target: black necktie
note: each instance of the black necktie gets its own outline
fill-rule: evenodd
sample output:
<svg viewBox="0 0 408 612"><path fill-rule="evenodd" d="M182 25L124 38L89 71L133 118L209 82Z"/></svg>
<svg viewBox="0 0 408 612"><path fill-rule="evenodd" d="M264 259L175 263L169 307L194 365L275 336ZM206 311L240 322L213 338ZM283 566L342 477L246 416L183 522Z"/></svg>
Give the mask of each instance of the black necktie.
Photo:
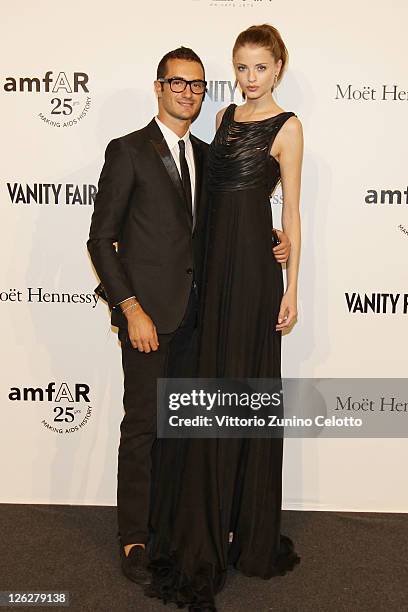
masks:
<svg viewBox="0 0 408 612"><path fill-rule="evenodd" d="M180 154L179 158L180 160L181 176L182 182L186 197L187 207L191 215L193 214L192 205L192 194L190 176L189 170L185 155L185 140L179 140L178 142Z"/></svg>

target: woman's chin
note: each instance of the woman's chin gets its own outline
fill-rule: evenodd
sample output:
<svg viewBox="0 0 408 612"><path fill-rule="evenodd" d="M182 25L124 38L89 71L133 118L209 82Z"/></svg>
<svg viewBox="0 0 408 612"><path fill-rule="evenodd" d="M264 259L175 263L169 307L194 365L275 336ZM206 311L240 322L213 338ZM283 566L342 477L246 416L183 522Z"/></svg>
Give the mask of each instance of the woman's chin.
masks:
<svg viewBox="0 0 408 612"><path fill-rule="evenodd" d="M258 89L255 91L245 91L246 98L248 99L255 100L260 98L266 93Z"/></svg>

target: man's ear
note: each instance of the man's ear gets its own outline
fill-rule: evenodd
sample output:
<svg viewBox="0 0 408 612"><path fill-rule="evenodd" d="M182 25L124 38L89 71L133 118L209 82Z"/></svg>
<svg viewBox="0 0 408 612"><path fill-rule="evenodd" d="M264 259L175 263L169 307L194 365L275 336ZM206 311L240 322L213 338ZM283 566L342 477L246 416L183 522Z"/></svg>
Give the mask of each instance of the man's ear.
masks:
<svg viewBox="0 0 408 612"><path fill-rule="evenodd" d="M157 97L160 98L162 93L162 85L159 81L155 80L154 83L154 90Z"/></svg>

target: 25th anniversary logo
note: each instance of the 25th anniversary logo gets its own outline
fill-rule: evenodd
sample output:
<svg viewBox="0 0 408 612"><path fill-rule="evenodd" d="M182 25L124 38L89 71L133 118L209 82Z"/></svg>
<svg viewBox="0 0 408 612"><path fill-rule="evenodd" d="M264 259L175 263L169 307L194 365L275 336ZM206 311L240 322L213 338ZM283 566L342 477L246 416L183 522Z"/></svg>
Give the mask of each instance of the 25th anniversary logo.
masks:
<svg viewBox="0 0 408 612"><path fill-rule="evenodd" d="M79 383L69 384L65 382L58 383L51 381L44 387L11 387L8 396L8 400L22 404L28 404L39 403L41 407L39 417L41 421L41 426L50 432L58 434L71 434L81 431L88 423L92 415L93 409L90 398L90 386L85 383Z"/></svg>
<svg viewBox="0 0 408 612"><path fill-rule="evenodd" d="M50 127L63 128L72 127L79 124L87 115L91 107L91 98L89 94L89 75L84 72L77 72L69 73L62 71L56 72L49 70L42 77L6 76L3 83L3 91L10 95L20 95L29 96L30 102L35 109L35 113L39 120Z"/></svg>

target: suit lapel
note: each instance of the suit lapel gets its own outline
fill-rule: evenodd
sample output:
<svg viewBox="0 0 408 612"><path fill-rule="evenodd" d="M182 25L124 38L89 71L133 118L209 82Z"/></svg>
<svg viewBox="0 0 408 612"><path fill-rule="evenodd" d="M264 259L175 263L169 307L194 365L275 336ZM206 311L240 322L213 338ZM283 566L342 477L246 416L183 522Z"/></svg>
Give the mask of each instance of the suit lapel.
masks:
<svg viewBox="0 0 408 612"><path fill-rule="evenodd" d="M180 175L177 166L160 129L154 118L146 127L150 142L156 151L162 162L181 200L186 211L186 217L192 232L194 232L200 208L200 198L202 189L203 171L203 166L202 151L199 143L193 135L190 135L194 156L195 176L194 213L194 218L193 220L187 207L187 203Z"/></svg>
<svg viewBox="0 0 408 612"><path fill-rule="evenodd" d="M161 160L168 174L171 181L184 205L187 211L187 203L180 175L175 162L161 131L154 118L147 127L151 143Z"/></svg>

